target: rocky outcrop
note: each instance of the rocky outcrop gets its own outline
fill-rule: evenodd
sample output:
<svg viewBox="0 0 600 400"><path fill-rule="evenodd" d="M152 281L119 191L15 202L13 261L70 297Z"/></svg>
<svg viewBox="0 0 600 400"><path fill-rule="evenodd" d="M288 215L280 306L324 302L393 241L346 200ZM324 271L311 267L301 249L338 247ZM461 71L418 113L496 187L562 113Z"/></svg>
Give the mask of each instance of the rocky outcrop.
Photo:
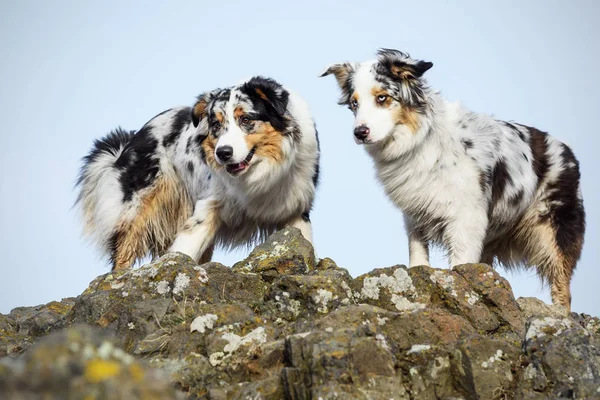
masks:
<svg viewBox="0 0 600 400"><path fill-rule="evenodd" d="M314 260L312 247L291 227L274 234L242 261L229 268L215 262L199 266L186 256L173 253L141 268L97 277L79 297L32 308L19 308L0 318L0 391L18 399L41 398L87 398L107 399L128 398L273 399L503 399L600 398L600 320L586 315L571 314L535 299L514 299L509 283L486 264L463 265L450 270L397 266L375 270L354 279L331 259Z"/></svg>

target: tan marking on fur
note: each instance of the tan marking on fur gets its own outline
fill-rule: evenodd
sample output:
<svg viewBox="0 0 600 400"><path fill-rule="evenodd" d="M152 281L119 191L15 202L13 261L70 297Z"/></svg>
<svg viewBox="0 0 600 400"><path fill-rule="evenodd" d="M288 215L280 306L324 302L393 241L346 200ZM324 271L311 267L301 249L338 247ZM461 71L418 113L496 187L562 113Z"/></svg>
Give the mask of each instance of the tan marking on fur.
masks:
<svg viewBox="0 0 600 400"><path fill-rule="evenodd" d="M403 79L409 79L414 78L413 72L409 67L397 65L393 65L391 68L392 75L393 74Z"/></svg>
<svg viewBox="0 0 600 400"><path fill-rule="evenodd" d="M283 137L282 133L273 128L269 122L257 121L253 133L246 136L245 139L249 149L255 148L255 155L270 159L278 163L283 162L283 152L281 147L282 145Z"/></svg>
<svg viewBox="0 0 600 400"><path fill-rule="evenodd" d="M117 230L119 233L116 246L115 264L112 270L123 270L131 267L134 262L150 253L156 258L166 252L172 243L178 231L192 214L192 204L184 186L173 170L161 174L151 189L143 195L135 217L130 220L121 222Z"/></svg>
<svg viewBox="0 0 600 400"><path fill-rule="evenodd" d="M551 294L553 303L561 305L570 310L571 297L570 288L570 282L577 260L568 259L556 243L556 232L550 221L540 219L539 204L534 202L527 212L517 225L503 237L498 239L495 243L486 245L483 257L488 258L495 254L501 263L509 269L517 268L522 262L529 267L536 268L538 276L545 282L550 284Z"/></svg>
<svg viewBox="0 0 600 400"><path fill-rule="evenodd" d="M374 97L374 100L377 107L386 108L390 107L393 101L392 97L390 96L388 92L380 88L374 87L371 92ZM377 96L387 96L387 98L385 102L381 104L377 102Z"/></svg>
<svg viewBox="0 0 600 400"><path fill-rule="evenodd" d="M570 293L570 285L572 270L556 242L556 231L548 221L531 226L529 230L529 236L526 242L526 250L530 263L537 266L538 273L548 280L551 286L551 295L553 303L562 305L570 309L571 296Z"/></svg>
<svg viewBox="0 0 600 400"><path fill-rule="evenodd" d="M349 77L351 69L349 65L345 64L337 65L337 69L336 67L328 72L333 73L339 86L343 88L345 85Z"/></svg>
<svg viewBox="0 0 600 400"><path fill-rule="evenodd" d="M263 100L268 101L269 101L268 97L266 95L260 88L256 88L255 91Z"/></svg>
<svg viewBox="0 0 600 400"><path fill-rule="evenodd" d="M197 102L196 103L193 108L193 114L200 120L204 119L206 115L207 111L207 107L208 103L206 99L202 98Z"/></svg>
<svg viewBox="0 0 600 400"><path fill-rule="evenodd" d="M201 145L205 153L206 157L206 162L212 169L216 169L220 167L215 158L215 151L217 140L212 134L208 135Z"/></svg>
<svg viewBox="0 0 600 400"><path fill-rule="evenodd" d="M224 116L222 112L217 112L219 111L215 112L215 117L218 122L222 124L224 120Z"/></svg>
<svg viewBox="0 0 600 400"><path fill-rule="evenodd" d="M400 106L394 113L394 119L396 124L400 124L405 125L410 129L413 134L417 132L420 126L419 117L418 113L410 108L405 106Z"/></svg>
<svg viewBox="0 0 600 400"><path fill-rule="evenodd" d="M234 111L234 117L236 120L241 117L241 116L245 114L245 112L242 106L237 106Z"/></svg>

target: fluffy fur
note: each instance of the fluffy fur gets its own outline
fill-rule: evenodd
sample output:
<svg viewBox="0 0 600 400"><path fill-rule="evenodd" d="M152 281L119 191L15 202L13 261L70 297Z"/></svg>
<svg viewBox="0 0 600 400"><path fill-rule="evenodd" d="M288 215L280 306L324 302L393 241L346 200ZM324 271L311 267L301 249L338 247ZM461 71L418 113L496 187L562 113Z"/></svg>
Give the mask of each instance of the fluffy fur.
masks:
<svg viewBox="0 0 600 400"><path fill-rule="evenodd" d="M583 245L585 226L585 215L579 182L580 176L578 162L568 146L543 132L525 125L497 120L487 115L471 112L458 103L450 102L429 88L423 75L434 64L413 59L398 50L381 49L376 60L360 63L344 63L331 65L321 76L334 74L342 93L340 104L347 105L355 115L354 132L355 140L363 145L374 161L379 179L392 201L403 211L409 242L410 266L429 265L428 245L440 244L448 251L451 265L481 262L492 264L494 260L508 268L521 267L535 267L542 281L550 283L553 302L570 307L570 282Z"/></svg>
<svg viewBox="0 0 600 400"><path fill-rule="evenodd" d="M304 100L272 79L255 77L234 87L203 93L194 106L170 109L154 117L137 132L127 132L119 128L96 142L84 162L78 179L79 195L77 201L82 213L85 231L111 258L113 270L129 268L138 260L150 254L156 257L168 251L182 252L201 262L209 261L215 244L227 247L252 244L285 225L297 226L306 238L313 241L309 216L318 182L319 164L319 147L316 129L308 107Z"/></svg>

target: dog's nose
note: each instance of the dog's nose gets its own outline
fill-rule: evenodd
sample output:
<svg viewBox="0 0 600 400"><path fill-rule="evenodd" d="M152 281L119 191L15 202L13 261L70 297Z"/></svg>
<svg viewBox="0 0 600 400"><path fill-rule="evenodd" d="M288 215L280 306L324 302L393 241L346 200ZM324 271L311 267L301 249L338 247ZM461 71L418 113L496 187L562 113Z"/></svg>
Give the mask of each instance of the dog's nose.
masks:
<svg viewBox="0 0 600 400"><path fill-rule="evenodd" d="M233 153L233 148L231 147L233 146L225 145L216 149L216 154L219 159L224 162L228 161L232 157Z"/></svg>
<svg viewBox="0 0 600 400"><path fill-rule="evenodd" d="M354 129L354 136L359 140L363 140L367 138L370 132L370 130L368 127L364 125L360 125Z"/></svg>

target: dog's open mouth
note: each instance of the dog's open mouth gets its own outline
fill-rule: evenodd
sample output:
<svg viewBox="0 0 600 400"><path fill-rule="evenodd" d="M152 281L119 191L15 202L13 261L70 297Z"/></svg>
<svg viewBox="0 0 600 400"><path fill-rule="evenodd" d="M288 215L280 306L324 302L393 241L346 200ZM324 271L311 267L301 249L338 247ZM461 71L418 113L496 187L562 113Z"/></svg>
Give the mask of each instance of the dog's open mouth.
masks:
<svg viewBox="0 0 600 400"><path fill-rule="evenodd" d="M245 159L242 162L233 164L227 164L226 167L227 172L233 175L236 175L240 173L249 167L249 164L255 152L255 148L252 148Z"/></svg>

